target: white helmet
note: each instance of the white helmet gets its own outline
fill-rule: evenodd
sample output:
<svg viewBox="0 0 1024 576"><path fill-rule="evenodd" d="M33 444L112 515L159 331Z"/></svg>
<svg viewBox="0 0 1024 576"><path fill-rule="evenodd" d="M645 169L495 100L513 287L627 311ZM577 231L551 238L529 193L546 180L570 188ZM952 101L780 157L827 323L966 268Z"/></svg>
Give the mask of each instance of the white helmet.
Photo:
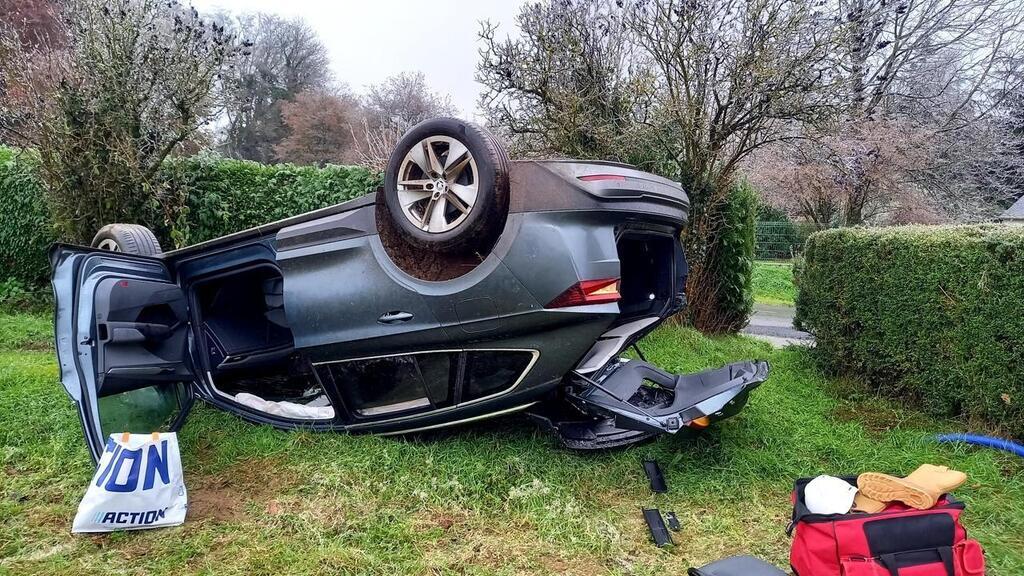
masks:
<svg viewBox="0 0 1024 576"><path fill-rule="evenodd" d="M804 489L804 502L810 512L816 514L847 514L851 509L858 489L846 481L837 477L825 475L820 475L809 482Z"/></svg>

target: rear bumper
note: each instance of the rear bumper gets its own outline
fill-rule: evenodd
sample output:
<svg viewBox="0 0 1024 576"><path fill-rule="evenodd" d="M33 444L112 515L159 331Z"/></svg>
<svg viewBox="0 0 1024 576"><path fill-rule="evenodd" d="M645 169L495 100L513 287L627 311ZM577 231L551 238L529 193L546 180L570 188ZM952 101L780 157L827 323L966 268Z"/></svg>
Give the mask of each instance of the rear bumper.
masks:
<svg viewBox="0 0 1024 576"><path fill-rule="evenodd" d="M770 370L768 362L761 360L742 361L699 373L675 375L640 361L617 360L612 362L590 378L574 372L570 377L572 381L561 402L553 402L532 411L531 415L555 431L566 446L576 449L601 449L622 446L638 442L662 433L676 434L682 431L698 431L713 423L737 414L746 403L751 391L767 379Z"/></svg>
<svg viewBox="0 0 1024 576"><path fill-rule="evenodd" d="M713 422L735 414L745 403L750 391L766 380L769 373L769 364L762 360L751 360L730 364L719 368L698 373L675 375L641 361L621 361L612 363L595 378L581 379L582 391L570 397L584 412L612 415L619 427L643 431L675 433L685 427L702 428Z"/></svg>

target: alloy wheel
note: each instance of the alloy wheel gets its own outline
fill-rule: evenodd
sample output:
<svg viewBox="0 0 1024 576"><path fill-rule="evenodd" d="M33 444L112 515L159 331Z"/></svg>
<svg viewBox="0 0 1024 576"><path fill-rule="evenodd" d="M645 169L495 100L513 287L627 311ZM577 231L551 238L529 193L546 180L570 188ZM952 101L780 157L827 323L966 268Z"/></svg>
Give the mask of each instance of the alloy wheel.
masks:
<svg viewBox="0 0 1024 576"><path fill-rule="evenodd" d="M398 196L404 216L415 226L428 233L445 233L459 226L471 212L477 203L478 181L479 175L475 159L466 146L456 138L445 136L430 136L415 144L406 155L399 168Z"/></svg>
<svg viewBox="0 0 1024 576"><path fill-rule="evenodd" d="M107 238L102 240L97 246L98 249L119 252L121 251L120 247L115 240Z"/></svg>

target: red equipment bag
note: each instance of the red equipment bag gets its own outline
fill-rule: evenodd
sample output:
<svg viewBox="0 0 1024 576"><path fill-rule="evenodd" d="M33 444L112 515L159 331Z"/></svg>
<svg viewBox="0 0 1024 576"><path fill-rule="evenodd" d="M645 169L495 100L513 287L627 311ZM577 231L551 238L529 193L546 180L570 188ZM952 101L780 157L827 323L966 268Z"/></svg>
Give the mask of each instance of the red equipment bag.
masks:
<svg viewBox="0 0 1024 576"><path fill-rule="evenodd" d="M855 512L835 515L812 514L804 505L804 488L813 478L805 478L797 481L792 497L794 507L792 521L787 531L791 536L795 532L790 558L791 566L796 576L983 576L985 572L984 554L978 542L968 538L960 520L964 505L947 494L942 497L932 509L917 510L898 503L889 503L882 512L872 514ZM844 477L852 485L856 485L856 477Z"/></svg>

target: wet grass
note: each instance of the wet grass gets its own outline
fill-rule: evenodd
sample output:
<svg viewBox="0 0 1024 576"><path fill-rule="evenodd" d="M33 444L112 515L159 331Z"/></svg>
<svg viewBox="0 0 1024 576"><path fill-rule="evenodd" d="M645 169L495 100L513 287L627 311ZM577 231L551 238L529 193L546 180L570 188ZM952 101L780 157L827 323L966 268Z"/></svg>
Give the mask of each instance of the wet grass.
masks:
<svg viewBox="0 0 1024 576"><path fill-rule="evenodd" d="M639 447L598 454L570 453L522 417L511 417L448 431L405 438L286 432L251 425L201 404L180 434L191 508L184 527L96 536L71 536L69 523L92 472L75 413L58 382L53 354L43 347L50 328L44 318L9 315L0 320L0 574L587 574L682 574L687 567L736 553L751 553L787 566L788 491L794 478L822 473L850 473L871 468L905 473L926 460L967 470L971 480L956 494L969 504L965 519L969 532L986 546L992 575L1024 574L1024 469L1020 460L997 452L930 443L932 433L957 429L957 423L941 422L871 396L845 397L848 389L824 378L800 349L775 350L743 337L707 338L685 328L663 327L641 344L648 359L674 371L696 370L751 356L768 358L774 367L770 381L757 390L743 413L695 438L666 437ZM639 510L647 505L675 511L684 523L673 548L657 549L650 542ZM650 456L660 461L670 488L669 494L651 495L639 461Z"/></svg>
<svg viewBox="0 0 1024 576"><path fill-rule="evenodd" d="M53 346L54 333L50 316L39 313L21 313L5 311L0 311L0 350L50 350Z"/></svg>
<svg viewBox="0 0 1024 576"><path fill-rule="evenodd" d="M793 282L792 265L787 262L754 261L752 284L753 282L754 298L756 302L766 304L778 304L793 305L796 297L796 289Z"/></svg>

